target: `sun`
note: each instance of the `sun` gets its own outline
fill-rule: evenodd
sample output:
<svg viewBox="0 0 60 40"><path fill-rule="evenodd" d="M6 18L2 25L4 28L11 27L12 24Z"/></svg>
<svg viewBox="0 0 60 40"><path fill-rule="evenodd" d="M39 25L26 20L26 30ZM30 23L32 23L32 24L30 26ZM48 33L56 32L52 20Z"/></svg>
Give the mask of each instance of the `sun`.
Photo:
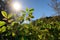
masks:
<svg viewBox="0 0 60 40"><path fill-rule="evenodd" d="M12 9L15 9L13 10L18 11L22 9L22 7L21 3L17 2L13 2L12 5Z"/></svg>

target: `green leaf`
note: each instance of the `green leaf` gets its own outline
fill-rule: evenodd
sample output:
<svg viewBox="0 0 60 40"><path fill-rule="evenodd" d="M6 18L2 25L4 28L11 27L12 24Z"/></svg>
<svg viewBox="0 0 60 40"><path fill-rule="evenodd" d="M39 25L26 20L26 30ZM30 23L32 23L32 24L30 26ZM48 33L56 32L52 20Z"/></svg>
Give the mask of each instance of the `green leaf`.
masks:
<svg viewBox="0 0 60 40"><path fill-rule="evenodd" d="M60 26L56 29L60 30Z"/></svg>
<svg viewBox="0 0 60 40"><path fill-rule="evenodd" d="M31 16L31 18L34 18L34 16Z"/></svg>
<svg viewBox="0 0 60 40"><path fill-rule="evenodd" d="M1 30L3 32L7 31L6 30L6 27L4 25Z"/></svg>
<svg viewBox="0 0 60 40"><path fill-rule="evenodd" d="M27 15L25 14L21 15L24 17Z"/></svg>
<svg viewBox="0 0 60 40"><path fill-rule="evenodd" d="M33 7L32 9L31 7L29 11L31 12L34 11Z"/></svg>
<svg viewBox="0 0 60 40"><path fill-rule="evenodd" d="M24 20L24 16L22 16L17 19L21 20Z"/></svg>
<svg viewBox="0 0 60 40"><path fill-rule="evenodd" d="M17 22L13 22L12 21L11 26L15 26L13 25Z"/></svg>
<svg viewBox="0 0 60 40"><path fill-rule="evenodd" d="M6 24L4 21L0 21L0 26L2 26Z"/></svg>
<svg viewBox="0 0 60 40"><path fill-rule="evenodd" d="M7 29L10 30L11 30L11 26L7 26Z"/></svg>
<svg viewBox="0 0 60 40"><path fill-rule="evenodd" d="M31 12L28 14L32 15L34 13Z"/></svg>
<svg viewBox="0 0 60 40"><path fill-rule="evenodd" d="M9 14L8 17L9 20L12 16L12 14Z"/></svg>
<svg viewBox="0 0 60 40"><path fill-rule="evenodd" d="M11 32L9 32L4 35L6 36L10 36L11 34Z"/></svg>
<svg viewBox="0 0 60 40"><path fill-rule="evenodd" d="M38 35L39 38L42 39L42 35Z"/></svg>
<svg viewBox="0 0 60 40"><path fill-rule="evenodd" d="M21 40L24 40L24 37L22 37Z"/></svg>
<svg viewBox="0 0 60 40"><path fill-rule="evenodd" d="M12 21L11 26L15 26L15 24L19 24L17 22L13 22Z"/></svg>
<svg viewBox="0 0 60 40"><path fill-rule="evenodd" d="M30 21L30 17L25 17L27 18L25 19Z"/></svg>
<svg viewBox="0 0 60 40"><path fill-rule="evenodd" d="M0 29L0 34L1 32L1 27Z"/></svg>
<svg viewBox="0 0 60 40"><path fill-rule="evenodd" d="M7 13L5 11L1 11L2 15L6 18L7 18Z"/></svg>
<svg viewBox="0 0 60 40"><path fill-rule="evenodd" d="M24 30L25 34L29 33L30 32L26 29Z"/></svg>
<svg viewBox="0 0 60 40"><path fill-rule="evenodd" d="M13 19L11 19L7 21L10 23L13 22Z"/></svg>
<svg viewBox="0 0 60 40"><path fill-rule="evenodd" d="M27 13L29 11L27 7L26 10Z"/></svg>
<svg viewBox="0 0 60 40"><path fill-rule="evenodd" d="M13 37L16 35L13 31L12 34Z"/></svg>

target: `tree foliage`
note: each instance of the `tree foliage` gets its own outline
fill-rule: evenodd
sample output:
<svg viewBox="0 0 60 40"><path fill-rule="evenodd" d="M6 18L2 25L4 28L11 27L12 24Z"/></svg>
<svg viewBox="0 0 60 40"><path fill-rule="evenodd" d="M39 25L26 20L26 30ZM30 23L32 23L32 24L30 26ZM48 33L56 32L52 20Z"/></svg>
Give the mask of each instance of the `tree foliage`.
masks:
<svg viewBox="0 0 60 40"><path fill-rule="evenodd" d="M1 15L1 11L5 11L9 13L10 9L9 11L9 6L10 0L9 1L7 0L0 0L0 20L2 20L4 18L2 14Z"/></svg>
<svg viewBox="0 0 60 40"><path fill-rule="evenodd" d="M5 21L0 21L0 36L1 38L0 38L2 40L3 39L3 40L7 40L8 39L8 40L15 40L16 39L18 40L18 39L21 39L22 40L22 38L24 38L24 36L26 36L28 34L29 31L28 31L28 29L25 29L25 28L28 28L28 27L23 27L23 24L22 24L24 21L25 18L26 18L26 20L29 20L30 21L32 17L32 16L35 17L32 15L34 10L33 8L28 9L27 7L28 11L26 10L25 11L21 10L22 16L17 17L16 20L12 18L13 16L12 14L7 14L7 12L4 11L1 11L2 16L3 15L4 18L2 20L5 20ZM29 19L27 17L29 17ZM5 22L5 21L7 21ZM24 29L22 30L22 29ZM5 38L5 37L7 37ZM27 14L28 14L28 15ZM31 14L31 15L30 14ZM26 16L27 15L27 16ZM29 15L30 15L30 16ZM20 23L19 23L20 22ZM23 32L24 31L24 32Z"/></svg>
<svg viewBox="0 0 60 40"><path fill-rule="evenodd" d="M0 40L7 40L8 39L8 40L60 40L60 21L59 21L60 19L59 18L60 16L54 16L54 17L46 17L46 18L42 18L37 20L29 23L29 24L22 24L24 22L20 23L18 21L20 21L24 19L24 17L26 16L26 18L27 18L26 14L28 14L29 17L30 12L28 12L26 13L27 10L26 11L21 11L23 14L22 16L23 16L23 19L20 19L21 18L21 16L19 18L16 18L20 20L16 21L14 19L13 21L9 22L9 20L11 20L12 18L8 18L10 15L8 14L7 18L4 16L6 12L4 11L1 12L3 16L5 17L8 23L8 24L5 22L4 21L0 21ZM31 17L30 17L30 20L28 19L29 21L31 20ZM5 24L7 24L7 26L4 26ZM28 10L30 10L29 8ZM25 14L25 16L23 16ZM3 15L4 14L4 15Z"/></svg>
<svg viewBox="0 0 60 40"><path fill-rule="evenodd" d="M42 18L29 23L30 24L25 24L23 23L25 19L26 20L31 21L32 18L34 18L33 13L34 9L32 8L26 8L26 10L22 10L20 11L22 14L22 16L16 17L16 20L12 18L14 16L11 14L9 14L5 11L1 11L1 15L2 14L4 18L1 20L0 21L0 40L60 40L60 18L59 20L60 16L50 17ZM15 16L16 16L16 15L15 14Z"/></svg>

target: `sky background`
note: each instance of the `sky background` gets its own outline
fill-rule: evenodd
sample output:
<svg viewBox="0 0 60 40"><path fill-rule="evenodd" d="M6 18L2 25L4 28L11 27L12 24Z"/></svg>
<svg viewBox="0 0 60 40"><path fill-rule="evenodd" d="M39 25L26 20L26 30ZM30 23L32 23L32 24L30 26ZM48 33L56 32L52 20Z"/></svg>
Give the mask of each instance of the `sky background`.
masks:
<svg viewBox="0 0 60 40"><path fill-rule="evenodd" d="M34 8L34 13L33 14L35 18L33 20L39 19L39 18L47 16L51 16L54 15L54 11L48 4L52 1L50 0L20 0L18 1L22 4L22 8L25 9L26 7L30 8Z"/></svg>

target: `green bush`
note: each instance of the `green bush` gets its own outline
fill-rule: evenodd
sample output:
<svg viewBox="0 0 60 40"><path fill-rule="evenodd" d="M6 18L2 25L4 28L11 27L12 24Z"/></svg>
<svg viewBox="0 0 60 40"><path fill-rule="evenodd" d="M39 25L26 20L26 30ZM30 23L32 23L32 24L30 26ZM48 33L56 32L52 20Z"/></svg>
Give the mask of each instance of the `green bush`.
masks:
<svg viewBox="0 0 60 40"><path fill-rule="evenodd" d="M27 7L25 11L21 10L22 13L23 15L22 16L16 17L16 20L12 18L13 16L12 14L8 14L4 11L1 12L3 16L5 17L3 20L5 20L5 21L0 21L0 40L60 40L60 22L57 21L56 22L53 22L53 21L47 24L47 23L44 22L40 20L38 20L36 22L33 23L31 22L29 24L25 24L23 23L25 18L26 17L26 20L29 20L30 21L31 19L35 17L33 16L33 11L35 10L32 8L31 9L28 9ZM25 15L28 14L28 16ZM17 16L15 15L15 16Z"/></svg>

